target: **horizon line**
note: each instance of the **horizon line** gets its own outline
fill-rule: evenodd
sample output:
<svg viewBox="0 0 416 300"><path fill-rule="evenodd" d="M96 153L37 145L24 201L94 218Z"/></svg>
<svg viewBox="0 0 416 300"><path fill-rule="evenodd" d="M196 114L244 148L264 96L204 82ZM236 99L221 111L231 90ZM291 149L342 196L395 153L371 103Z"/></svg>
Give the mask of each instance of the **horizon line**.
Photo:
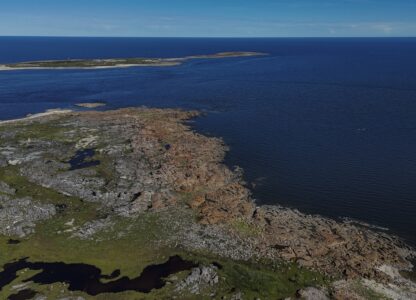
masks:
<svg viewBox="0 0 416 300"><path fill-rule="evenodd" d="M359 39L363 38L382 39L410 38L416 38L416 36L103 36L63 35L62 36L56 35L0 35L0 38L5 37L10 37L45 38L146 38L153 39L151 38L180 39L244 39L316 39L320 38L335 39Z"/></svg>

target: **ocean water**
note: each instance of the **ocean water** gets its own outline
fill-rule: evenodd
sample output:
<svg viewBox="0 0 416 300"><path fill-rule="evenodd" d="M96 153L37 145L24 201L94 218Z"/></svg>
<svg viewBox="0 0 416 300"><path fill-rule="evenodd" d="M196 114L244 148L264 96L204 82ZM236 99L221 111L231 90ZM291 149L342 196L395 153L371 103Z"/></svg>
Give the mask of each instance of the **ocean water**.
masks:
<svg viewBox="0 0 416 300"><path fill-rule="evenodd" d="M51 108L73 108L75 103L91 101L105 101L109 109L128 106L177 107L202 110L206 113L192 124L196 129L206 134L222 137L231 148L225 160L229 166L239 165L245 170L245 178L259 204L279 204L296 208L304 212L334 217L348 217L387 228L412 243L416 242L416 39L209 39L73 38L32 38L0 37L0 63L47 59L137 57L176 57L225 51L255 51L268 52L269 56L210 60L194 60L179 66L164 68L134 68L95 70L27 70L0 72L0 119L10 119Z"/></svg>

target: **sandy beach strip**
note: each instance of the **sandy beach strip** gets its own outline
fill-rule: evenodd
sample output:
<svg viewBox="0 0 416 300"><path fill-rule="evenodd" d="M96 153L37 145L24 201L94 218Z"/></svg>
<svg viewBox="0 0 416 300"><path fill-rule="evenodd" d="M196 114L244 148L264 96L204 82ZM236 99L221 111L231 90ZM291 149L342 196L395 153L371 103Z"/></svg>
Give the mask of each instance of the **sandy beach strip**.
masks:
<svg viewBox="0 0 416 300"><path fill-rule="evenodd" d="M3 71L27 70L77 70L104 69L115 69L119 68L140 67L164 67L177 66L181 64L182 64L182 62L174 61L167 61L169 62L164 62L152 64L121 64L109 66L102 66L80 67L9 67L5 65L0 65L0 72Z"/></svg>
<svg viewBox="0 0 416 300"><path fill-rule="evenodd" d="M73 110L69 109L50 109L46 111L45 112L27 115L26 117L15 119L10 120L6 120L0 121L0 125L11 124L12 124L24 121L35 119L47 116L55 115L60 114L65 114L73 112Z"/></svg>

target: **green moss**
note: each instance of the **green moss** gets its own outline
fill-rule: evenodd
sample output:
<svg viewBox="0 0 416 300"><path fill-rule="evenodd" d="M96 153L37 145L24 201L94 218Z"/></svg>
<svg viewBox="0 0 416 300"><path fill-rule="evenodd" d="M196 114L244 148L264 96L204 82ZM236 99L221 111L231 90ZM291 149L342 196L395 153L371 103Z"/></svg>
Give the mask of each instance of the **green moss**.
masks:
<svg viewBox="0 0 416 300"><path fill-rule="evenodd" d="M311 285L322 285L325 281L323 277L313 272L299 268L295 265L278 264L270 265L263 263L257 265L243 262L238 262L201 253L191 253L178 249L162 246L157 242L165 240L175 233L175 228L166 224L167 220L174 219L192 219L192 215L171 211L152 213L145 213L134 219L119 217L113 219L114 225L106 231L97 234L94 240L81 240L77 238L70 238L71 233L64 233L65 226L64 222L72 218L78 220L83 213L82 209L69 213L66 218L59 217L42 223L36 227L36 233L16 245L8 245L6 237L0 237L0 265L12 260L28 256L30 261L77 263L84 263L94 265L102 269L104 274L109 274L116 269L120 269L123 276L137 277L146 266L165 262L169 256L178 254L184 258L199 263L208 265L217 262L223 267L218 271L221 279L217 291L218 295L232 295L238 289L248 297L264 297L265 295L274 299L293 295L297 289ZM95 297L100 299L169 299L173 292L173 285L166 285L163 289L153 291L149 294L143 294L135 292L128 292L116 294L105 294ZM51 296L63 296L60 290L64 289L64 295L71 295L61 284L43 286L30 286L35 290ZM17 284L28 277L25 275L16 280L0 293L0 298L10 294L10 286ZM196 299L192 294L182 294L180 299ZM87 299L92 298L80 293L71 293L75 295L81 295ZM185 272L178 277L184 278L189 273ZM76 220L75 225L83 224Z"/></svg>
<svg viewBox="0 0 416 300"><path fill-rule="evenodd" d="M176 253L174 250L156 245L152 242L164 236L163 227L158 216L153 214L147 214L137 219L118 218L114 219L115 225L107 231L97 235L94 240L83 240L70 237L71 233L62 232L65 226L63 222L55 219L44 222L36 227L36 233L15 245L8 245L6 236L0 237L0 264L2 265L13 260L29 256L29 261L77 263L83 263L98 266L106 275L120 268L122 276L137 277L144 268L150 264L163 263L172 255ZM49 296L52 286L45 286L33 287L38 291L45 291ZM120 299L120 294L103 296L102 299ZM136 299L140 293L124 293L129 299ZM4 289L0 294L2 300L11 289ZM22 281L26 277L18 277L9 287ZM78 220L78 214L73 214L69 217L74 217Z"/></svg>
<svg viewBox="0 0 416 300"><path fill-rule="evenodd" d="M107 156L103 154L97 153L90 159L100 161L100 164L91 168L97 172L97 176L102 178L106 181L106 185L112 182L116 176L116 173L115 166L112 160Z"/></svg>
<svg viewBox="0 0 416 300"><path fill-rule="evenodd" d="M240 218L239 218L232 221L231 222L231 227L241 235L244 237L255 236L262 234L262 228L251 223L244 219Z"/></svg>
<svg viewBox="0 0 416 300"><path fill-rule="evenodd" d="M50 140L54 140L58 139L62 137L62 134L63 128L59 126L54 126L50 124L35 123L30 126L20 130L17 136L19 139L38 138Z"/></svg>
<svg viewBox="0 0 416 300"><path fill-rule="evenodd" d="M18 244L10 245L6 236L0 236L0 266L11 261L25 257L34 262L50 262L83 263L98 266L106 275L119 268L123 276L137 277L147 265L162 263L167 260L169 256L177 254L176 250L155 244L154 242L166 239L172 232L166 230L165 221L170 214L162 216L158 213L146 213L135 219L119 217L113 217L112 221L114 225L107 230L97 234L94 240L83 240L72 237L71 226L65 224L74 220L73 226L82 226L85 222L99 218L96 204L86 203L75 197L68 197L50 189L42 187L27 181L25 177L21 176L17 167L0 168L0 180L4 181L17 190L16 197L24 197L29 196L36 200L44 203L63 204L67 206L63 213L58 214L52 219L42 222L36 226L36 233L24 239ZM79 295L83 293L70 293L60 284L42 286L30 285L34 290L46 294L51 298L63 296L61 289L65 295ZM102 295L96 298L101 299L143 299L144 295L132 291L120 294L110 295ZM20 283L29 276L25 273L6 287L0 293L0 300L16 292L11 290L11 286ZM168 296L172 291L167 288L153 292L144 298L148 299L163 299L163 293Z"/></svg>
<svg viewBox="0 0 416 300"><path fill-rule="evenodd" d="M0 131L8 131L16 133L13 138L7 140L8 142L12 142L23 141L30 139L37 139L62 142L66 143L70 142L74 142L74 138L69 137L66 133L74 128L63 126L60 123L55 121L51 121L46 123L34 122L29 125L16 123L17 124L8 124L0 126ZM64 119L61 116L60 122Z"/></svg>
<svg viewBox="0 0 416 300"><path fill-rule="evenodd" d="M54 140L62 138L62 127L53 125L48 123L46 124L39 123L35 123L30 126L27 126L21 127L15 137L21 140L39 138L49 140Z"/></svg>
<svg viewBox="0 0 416 300"><path fill-rule="evenodd" d="M265 299L282 299L288 297L295 296L297 290L311 286L319 287L328 285L329 281L326 277L316 272L300 267L294 263L290 263L271 261L266 261L257 263L237 261L217 257L207 254L195 254L183 253L183 257L197 261L203 264L211 264L214 262L221 266L218 271L220 279L218 290L218 294L230 296L239 291L244 295L244 299L254 299L258 298Z"/></svg>

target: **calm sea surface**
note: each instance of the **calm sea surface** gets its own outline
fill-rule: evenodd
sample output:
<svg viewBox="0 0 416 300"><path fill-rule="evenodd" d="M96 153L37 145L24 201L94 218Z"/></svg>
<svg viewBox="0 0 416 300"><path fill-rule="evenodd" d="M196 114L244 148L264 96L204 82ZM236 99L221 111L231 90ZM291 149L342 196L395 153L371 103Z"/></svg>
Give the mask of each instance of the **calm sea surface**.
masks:
<svg viewBox="0 0 416 300"><path fill-rule="evenodd" d="M49 70L0 72L0 119L10 119L51 108L72 108L75 103L91 101L106 101L111 108L145 105L156 107L177 107L207 111L207 115L195 121L195 128L207 134L223 137L231 149L226 158L227 164L241 166L258 202L264 204L280 204L297 208L305 212L335 217L350 217L388 228L411 242L416 242L416 39L200 39L26 38L2 37L0 41L0 63L47 59L137 57L176 57L225 51L263 51L271 55L262 57L191 61L181 66L165 68L135 68L96 70Z"/></svg>

